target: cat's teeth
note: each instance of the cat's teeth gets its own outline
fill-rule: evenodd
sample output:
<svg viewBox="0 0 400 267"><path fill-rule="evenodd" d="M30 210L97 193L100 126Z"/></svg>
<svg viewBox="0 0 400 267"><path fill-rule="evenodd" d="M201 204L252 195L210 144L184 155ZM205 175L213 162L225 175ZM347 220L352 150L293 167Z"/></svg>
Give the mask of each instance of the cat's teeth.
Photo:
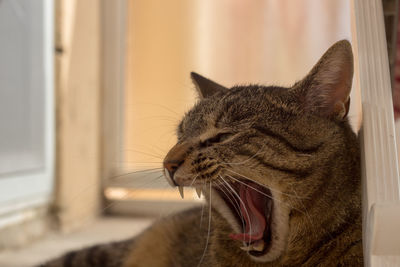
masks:
<svg viewBox="0 0 400 267"><path fill-rule="evenodd" d="M178 187L181 198L184 199L184 191L183 186L180 186Z"/></svg>
<svg viewBox="0 0 400 267"><path fill-rule="evenodd" d="M251 244L247 246L243 246L239 248L243 250L246 251L258 251L260 252L264 250L265 244L263 240L259 240L258 242Z"/></svg>
<svg viewBox="0 0 400 267"><path fill-rule="evenodd" d="M251 247L252 246L243 246L239 248L243 250L245 251L249 251L252 250Z"/></svg>
<svg viewBox="0 0 400 267"><path fill-rule="evenodd" d="M253 244L252 245L253 250L257 251L261 251L260 252L264 250L265 244L263 240L259 240L259 241Z"/></svg>
<svg viewBox="0 0 400 267"><path fill-rule="evenodd" d="M201 198L201 188L200 187L196 187L196 192L199 198Z"/></svg>

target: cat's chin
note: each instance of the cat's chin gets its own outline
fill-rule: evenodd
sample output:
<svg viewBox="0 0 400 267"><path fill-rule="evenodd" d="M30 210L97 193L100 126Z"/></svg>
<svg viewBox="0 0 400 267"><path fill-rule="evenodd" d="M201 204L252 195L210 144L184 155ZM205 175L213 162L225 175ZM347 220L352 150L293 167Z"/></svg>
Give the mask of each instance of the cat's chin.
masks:
<svg viewBox="0 0 400 267"><path fill-rule="evenodd" d="M260 262L266 262L273 261L280 257L285 249L288 232L288 216L289 212L278 203L270 190L267 188L255 183L247 181L240 181L240 183L234 182L229 182L229 185L215 186L213 191L216 193L213 199L213 205L232 227L233 231L229 236L233 242L238 241L242 250L247 251L249 256L254 260Z"/></svg>

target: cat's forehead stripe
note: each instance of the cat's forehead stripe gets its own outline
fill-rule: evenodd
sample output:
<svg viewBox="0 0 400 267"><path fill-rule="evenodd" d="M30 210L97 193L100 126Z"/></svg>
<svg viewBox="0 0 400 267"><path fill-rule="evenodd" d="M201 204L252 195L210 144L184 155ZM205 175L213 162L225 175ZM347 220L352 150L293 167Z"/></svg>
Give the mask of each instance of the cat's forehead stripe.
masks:
<svg viewBox="0 0 400 267"><path fill-rule="evenodd" d="M199 136L199 138L201 142L210 138L214 136L218 133L218 130L215 128L210 128L212 129L208 129Z"/></svg>

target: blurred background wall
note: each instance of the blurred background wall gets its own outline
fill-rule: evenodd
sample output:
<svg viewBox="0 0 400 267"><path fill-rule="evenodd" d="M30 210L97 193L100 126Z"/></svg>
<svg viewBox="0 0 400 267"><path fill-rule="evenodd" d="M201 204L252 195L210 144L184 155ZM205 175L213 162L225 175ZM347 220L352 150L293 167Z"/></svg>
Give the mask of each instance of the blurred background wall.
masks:
<svg viewBox="0 0 400 267"><path fill-rule="evenodd" d="M123 133L121 148L123 155L119 163L128 170L158 167L164 155L175 142L174 131L180 117L193 105L196 96L189 75L190 71L195 71L226 86L255 83L267 85L271 84L289 86L304 77L328 47L338 40L345 39L351 40L350 13L350 4L347 0L259 1L251 3L239 0L223 0L219 1L205 0L184 1L180 0L164 1L150 0L148 1L128 1L125 84L124 90ZM357 129L360 122L360 111L359 92L353 90L350 118Z"/></svg>

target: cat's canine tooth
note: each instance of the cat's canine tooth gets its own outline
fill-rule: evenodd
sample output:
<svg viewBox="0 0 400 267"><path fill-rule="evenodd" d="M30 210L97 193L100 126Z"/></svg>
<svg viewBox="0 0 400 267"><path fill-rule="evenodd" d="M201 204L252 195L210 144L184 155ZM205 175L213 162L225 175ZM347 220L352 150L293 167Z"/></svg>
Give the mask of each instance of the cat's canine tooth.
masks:
<svg viewBox="0 0 400 267"><path fill-rule="evenodd" d="M199 198L201 198L201 188L200 187L196 187L196 192Z"/></svg>
<svg viewBox="0 0 400 267"><path fill-rule="evenodd" d="M181 198L184 199L184 191L183 186L179 186L178 188Z"/></svg>
<svg viewBox="0 0 400 267"><path fill-rule="evenodd" d="M259 251L260 251L260 252L264 250L265 244L266 243L262 240L259 240L259 241L253 244L251 244L252 250Z"/></svg>

